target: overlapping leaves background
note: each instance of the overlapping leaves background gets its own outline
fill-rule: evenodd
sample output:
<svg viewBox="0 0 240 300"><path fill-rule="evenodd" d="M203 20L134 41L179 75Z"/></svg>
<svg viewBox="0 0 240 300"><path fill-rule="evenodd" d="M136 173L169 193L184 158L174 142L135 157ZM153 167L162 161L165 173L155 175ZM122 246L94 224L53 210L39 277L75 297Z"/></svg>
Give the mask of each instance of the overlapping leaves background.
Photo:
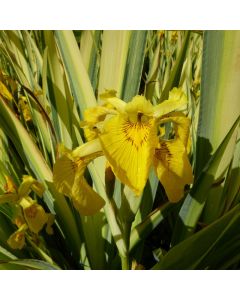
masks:
<svg viewBox="0 0 240 300"><path fill-rule="evenodd" d="M186 196L177 204L169 203L160 182L151 173L136 215L127 216L133 221L129 238L130 268L179 269L239 269L239 202L240 198L239 139L240 90L239 81L240 70L239 65L240 33L236 31L213 31L209 32L183 31L163 31L0 31L0 80L9 93L0 85L0 155L1 159L0 180L2 194L6 183L5 175L11 176L19 186L24 174L29 174L44 184L46 190L43 197L37 199L45 209L55 215L54 235L49 236L42 231L40 244L28 243L23 250L11 250L6 241L15 229L12 223L12 211L8 204L0 205L0 267L4 269L122 269L121 257L126 247L118 217L123 215L121 184L117 181L114 186L113 199L109 199L105 186L105 161L99 158L88 166L88 181L106 202L104 210L92 217L80 216L67 198L57 192L52 182L52 169L57 153L57 146L60 142L71 149L83 143L84 137L80 124L85 109L96 105L100 94L106 89L115 89L120 98L128 102L137 94L143 94L155 104L167 99L170 89L180 86L186 93L188 100L187 114L191 119L191 131L192 143L190 157L194 172L194 184L186 192ZM127 196L134 203L134 196L130 192Z"/></svg>

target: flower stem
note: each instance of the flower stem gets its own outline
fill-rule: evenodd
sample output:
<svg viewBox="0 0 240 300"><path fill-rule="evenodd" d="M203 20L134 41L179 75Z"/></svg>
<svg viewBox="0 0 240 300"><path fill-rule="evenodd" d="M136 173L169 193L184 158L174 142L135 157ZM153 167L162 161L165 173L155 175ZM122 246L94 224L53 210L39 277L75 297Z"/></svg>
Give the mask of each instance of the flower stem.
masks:
<svg viewBox="0 0 240 300"><path fill-rule="evenodd" d="M129 270L130 268L129 262L129 258L128 254L125 256L121 256L121 260L122 270Z"/></svg>
<svg viewBox="0 0 240 300"><path fill-rule="evenodd" d="M130 238L131 228L132 223L130 222L124 222L123 225L123 231L124 239L126 247L126 251L125 256L121 255L122 270L130 270L130 266L129 251Z"/></svg>

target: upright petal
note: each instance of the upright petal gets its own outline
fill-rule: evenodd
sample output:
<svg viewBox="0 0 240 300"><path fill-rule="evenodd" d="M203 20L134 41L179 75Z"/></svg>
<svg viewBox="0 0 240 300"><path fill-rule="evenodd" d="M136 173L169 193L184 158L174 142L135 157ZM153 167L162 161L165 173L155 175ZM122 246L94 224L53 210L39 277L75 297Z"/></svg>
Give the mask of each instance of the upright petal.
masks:
<svg viewBox="0 0 240 300"><path fill-rule="evenodd" d="M174 130L176 139L180 139L185 147L187 148L187 146L189 142L189 133L191 120L187 117L186 117L184 113L180 112L175 112L168 114L161 118L159 119L160 123L173 122L174 124Z"/></svg>
<svg viewBox="0 0 240 300"><path fill-rule="evenodd" d="M126 102L116 97L116 91L112 90L106 90L105 92L100 95L100 99L101 99L107 103L111 105L119 112L124 112L126 106Z"/></svg>
<svg viewBox="0 0 240 300"><path fill-rule="evenodd" d="M44 191L45 190L43 185L31 176L29 175L23 175L22 182L19 187L18 192L19 198L27 196L30 193L31 189L33 190L41 197Z"/></svg>
<svg viewBox="0 0 240 300"><path fill-rule="evenodd" d="M103 106L97 106L88 109L84 111L84 121L80 124L82 128L83 126L85 138L89 141L93 140L94 139L98 137L99 131L97 124L105 119L110 110L107 108Z"/></svg>
<svg viewBox="0 0 240 300"><path fill-rule="evenodd" d="M136 194L140 194L145 186L148 177L149 171L153 156L155 147L157 143L155 120L152 118L145 119L144 122L140 120L135 123L129 120L129 116L126 114L120 114L111 118L104 123L103 132L99 137L102 145L103 151L115 174L122 182L134 190Z"/></svg>
<svg viewBox="0 0 240 300"><path fill-rule="evenodd" d="M173 88L171 92L170 90L169 97L169 99L164 101L158 105L154 107L154 117L158 118L164 115L177 110L185 108L185 107L187 103L187 98L183 91L179 88Z"/></svg>
<svg viewBox="0 0 240 300"><path fill-rule="evenodd" d="M144 116L146 116L151 117L154 111L153 105L152 105L150 101L149 101L143 96L138 95L134 97L133 97L132 101L126 104L125 111L129 115L135 114L136 115L140 113Z"/></svg>
<svg viewBox="0 0 240 300"><path fill-rule="evenodd" d="M192 170L187 154L186 150L180 139L168 141L161 141L158 148L155 151L154 162L154 166L158 177L163 186L168 197L170 202L176 202L180 200L184 194L184 188L186 184L191 184L193 181L193 177Z"/></svg>

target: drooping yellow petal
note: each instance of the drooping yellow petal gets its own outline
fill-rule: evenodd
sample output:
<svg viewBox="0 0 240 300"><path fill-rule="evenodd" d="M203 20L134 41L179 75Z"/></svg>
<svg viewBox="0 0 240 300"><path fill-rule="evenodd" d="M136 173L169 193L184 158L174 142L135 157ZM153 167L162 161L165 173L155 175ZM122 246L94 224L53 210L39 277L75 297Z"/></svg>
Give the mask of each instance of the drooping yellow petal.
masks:
<svg viewBox="0 0 240 300"><path fill-rule="evenodd" d="M25 231L27 230L27 226L28 225L24 224L8 238L7 242L9 246L13 249L20 249L20 250L24 247L25 243Z"/></svg>
<svg viewBox="0 0 240 300"><path fill-rule="evenodd" d="M48 217L42 206L36 203L35 203L26 208L23 210L25 219L31 231L37 234L43 227L47 222L48 221Z"/></svg>
<svg viewBox="0 0 240 300"><path fill-rule="evenodd" d="M186 184L191 184L193 181L193 177L192 170L187 154L186 150L180 139L168 141L161 141L158 148L155 150L154 161L154 166L158 177L163 186L168 197L170 202L176 202L180 200L184 194L184 188Z"/></svg>
<svg viewBox="0 0 240 300"><path fill-rule="evenodd" d="M85 215L92 215L96 213L105 205L105 201L89 186L85 179L82 175L81 172L77 172L75 178L74 183L72 189L72 199L74 206L78 211L80 214Z"/></svg>
<svg viewBox="0 0 240 300"><path fill-rule="evenodd" d="M89 162L100 155L101 155L101 146L98 140L93 140L78 147L72 151L68 151L61 157L57 159L53 167L53 181L58 191L66 195L67 196L72 197L72 190L75 178L77 172L83 176L86 167Z"/></svg>
<svg viewBox="0 0 240 300"><path fill-rule="evenodd" d="M77 168L77 164L67 155L63 155L63 156L56 160L56 161L53 167L53 181L58 191L69 197L71 197L71 192L74 181ZM83 167L82 173L84 173L84 169Z"/></svg>
<svg viewBox="0 0 240 300"><path fill-rule="evenodd" d="M91 160L97 157L103 153L100 151L92 152L89 150L100 150L100 144L95 141L92 141L77 148L70 154L63 155L61 158L57 159L53 169L53 180L56 187L59 192L61 192L72 199L74 206L78 210L80 214L86 215L90 215L94 214L98 211L103 207L105 203L103 199L88 185L84 178L84 172L87 165ZM80 154L84 156L80 158Z"/></svg>
<svg viewBox="0 0 240 300"><path fill-rule="evenodd" d="M187 148L187 146L189 142L189 133L191 120L187 117L181 112L174 112L164 116L164 117L160 119L160 123L173 122L174 126L174 130L176 139L180 139L185 147Z"/></svg>
<svg viewBox="0 0 240 300"><path fill-rule="evenodd" d="M185 94L182 90L181 88L173 88L169 93L169 98L158 105L154 107L154 117L157 118L174 111L185 108L185 107L187 103L187 98Z"/></svg>
<svg viewBox="0 0 240 300"><path fill-rule="evenodd" d="M20 203L19 203L23 210L23 212L24 218L28 226L31 231L37 234L43 227L47 222L48 221L48 217L42 206L38 204L29 197L27 197L21 199Z"/></svg>
<svg viewBox="0 0 240 300"><path fill-rule="evenodd" d="M135 191L135 193L139 195L142 191L145 185L147 180L155 146L157 145L157 141L155 121L153 118L148 118L140 113L139 115L137 114L138 121L135 123L131 122L127 114L120 114L111 118L104 123L103 132L99 137L104 153L112 168L114 173L123 183L127 185ZM141 120L143 116L145 119Z"/></svg>

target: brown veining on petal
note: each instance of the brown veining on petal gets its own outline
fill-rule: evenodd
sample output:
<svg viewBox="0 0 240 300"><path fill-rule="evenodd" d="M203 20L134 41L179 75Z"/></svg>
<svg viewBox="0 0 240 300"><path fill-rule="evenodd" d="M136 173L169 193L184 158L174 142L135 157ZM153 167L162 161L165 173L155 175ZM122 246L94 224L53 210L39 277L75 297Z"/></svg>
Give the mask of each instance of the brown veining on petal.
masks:
<svg viewBox="0 0 240 300"><path fill-rule="evenodd" d="M146 143L148 139L149 135L149 130L151 126L148 121L144 123L140 121L135 122L137 123L130 122L132 121L127 120L122 127L122 131L123 131L126 137L126 141L128 142L137 149L138 151L140 146L141 148L145 142ZM140 112L137 117L141 119L142 114Z"/></svg>
<svg viewBox="0 0 240 300"><path fill-rule="evenodd" d="M155 157L162 162L165 166L169 167L170 162L172 158L172 154L169 149L166 142L161 142L160 147L161 148L156 148L155 151Z"/></svg>

